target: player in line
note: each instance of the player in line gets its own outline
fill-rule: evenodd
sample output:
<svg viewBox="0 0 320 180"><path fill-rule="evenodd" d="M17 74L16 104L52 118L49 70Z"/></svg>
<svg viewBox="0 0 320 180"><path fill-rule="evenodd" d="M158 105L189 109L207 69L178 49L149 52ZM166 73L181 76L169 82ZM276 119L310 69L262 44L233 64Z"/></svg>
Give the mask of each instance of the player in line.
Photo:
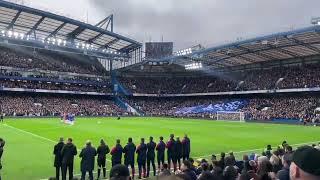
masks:
<svg viewBox="0 0 320 180"><path fill-rule="evenodd" d="M90 141L86 141L86 146L82 150L80 154L81 162L81 171L83 179L87 171L91 180L93 177L92 173L94 166L94 162L93 160L97 154L98 173L97 178L99 179L101 175L101 169L103 174L103 178L106 178L106 155L110 153L112 157L112 167L122 163L122 154L124 154L124 163L126 167L130 167L132 172L132 179L135 175L135 154L138 154L137 160L139 172L139 178L145 177L143 178L149 177L152 165L154 177L156 175L155 156L155 151L157 151L157 156L158 168L159 172L164 163L164 155L166 147L167 149L169 167L172 163L175 172L177 168L176 164L178 161L180 167L180 163L181 157L188 160L190 151L190 140L185 134L185 136L181 143L178 137L176 142L173 134L170 134L170 140L165 144L162 137L158 138L161 139L157 145L153 140L153 136L149 138L149 141L146 145L144 138L141 138L141 143L136 147L133 142L132 138L128 138L128 143L123 149L120 143L120 139L116 140L116 145L112 148L111 153L108 146L103 139L100 140L100 144L97 150L93 147ZM69 179L73 179L73 170L74 156L77 155L77 147L72 143L72 139L69 137L67 143L64 143L64 139L60 138L58 143L54 147L53 155L55 155L54 166L56 169L56 179L59 180L60 176L60 170L62 173L62 180L66 180L67 174L67 169L69 172Z"/></svg>

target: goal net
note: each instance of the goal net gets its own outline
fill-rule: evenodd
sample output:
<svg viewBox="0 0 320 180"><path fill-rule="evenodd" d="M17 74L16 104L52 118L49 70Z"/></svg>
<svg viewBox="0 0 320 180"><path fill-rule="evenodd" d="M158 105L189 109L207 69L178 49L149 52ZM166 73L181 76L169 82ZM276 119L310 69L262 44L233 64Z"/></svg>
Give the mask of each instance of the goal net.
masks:
<svg viewBox="0 0 320 180"><path fill-rule="evenodd" d="M238 112L222 111L217 111L216 116L217 120L230 121L234 121L245 122L244 115L244 113L242 112Z"/></svg>

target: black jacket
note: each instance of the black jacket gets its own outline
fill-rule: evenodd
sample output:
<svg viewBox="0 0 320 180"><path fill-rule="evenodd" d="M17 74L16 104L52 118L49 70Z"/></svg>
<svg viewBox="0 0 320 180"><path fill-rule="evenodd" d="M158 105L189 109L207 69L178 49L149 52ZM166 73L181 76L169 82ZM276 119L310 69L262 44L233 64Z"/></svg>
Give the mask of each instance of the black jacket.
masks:
<svg viewBox="0 0 320 180"><path fill-rule="evenodd" d="M155 153L156 143L152 141L153 142L149 142L147 145L147 158L150 159L154 159L155 157Z"/></svg>
<svg viewBox="0 0 320 180"><path fill-rule="evenodd" d="M109 152L110 154L110 150L108 146L108 145L100 145L97 149L98 160L105 160L106 158L106 156Z"/></svg>
<svg viewBox="0 0 320 180"><path fill-rule="evenodd" d="M54 149L53 154L55 155L54 166L55 167L61 167L62 163L62 156L61 152L63 147L64 147L65 144L62 142L60 142L54 146Z"/></svg>
<svg viewBox="0 0 320 180"><path fill-rule="evenodd" d="M138 154L137 158L137 162L140 163L145 163L146 161L147 149L147 145L145 144L140 144L137 149L136 152Z"/></svg>
<svg viewBox="0 0 320 180"><path fill-rule="evenodd" d="M62 164L72 164L74 161L74 156L77 155L77 149L75 145L71 143L68 143L64 145L61 151L62 159Z"/></svg>
<svg viewBox="0 0 320 180"><path fill-rule="evenodd" d="M185 156L189 155L191 150L190 143L191 143L189 138L187 137L186 137L182 140L182 144L183 154L181 155Z"/></svg>
<svg viewBox="0 0 320 180"><path fill-rule="evenodd" d="M197 177L195 172L189 169L187 169L183 171L183 174L187 175L191 180L197 180Z"/></svg>
<svg viewBox="0 0 320 180"><path fill-rule="evenodd" d="M176 146L175 145L176 157L178 158L182 158L182 144L180 140L175 142L177 143L175 144Z"/></svg>
<svg viewBox="0 0 320 180"><path fill-rule="evenodd" d="M112 161L115 162L121 162L122 158L122 154L123 150L122 146L119 144L118 144L112 149L111 153L112 157Z"/></svg>
<svg viewBox="0 0 320 180"><path fill-rule="evenodd" d="M94 169L95 156L97 155L97 152L95 148L91 146L85 146L87 147L83 148L79 156L81 159L82 157L81 162L81 171L93 171Z"/></svg>
<svg viewBox="0 0 320 180"><path fill-rule="evenodd" d="M126 162L123 162L127 165L128 164L134 163L135 157L135 155L136 147L134 143L129 143L124 147L123 151L125 160L124 161Z"/></svg>
<svg viewBox="0 0 320 180"><path fill-rule="evenodd" d="M157 152L157 156L160 157L164 157L164 156L166 145L163 141L161 141L157 144L156 148Z"/></svg>

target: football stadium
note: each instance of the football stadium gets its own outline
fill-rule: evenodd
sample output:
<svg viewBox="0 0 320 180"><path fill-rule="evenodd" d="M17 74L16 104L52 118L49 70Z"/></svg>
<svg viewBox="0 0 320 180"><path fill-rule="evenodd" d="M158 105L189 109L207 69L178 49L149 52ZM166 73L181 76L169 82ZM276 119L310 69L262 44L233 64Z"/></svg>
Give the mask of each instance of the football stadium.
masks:
<svg viewBox="0 0 320 180"><path fill-rule="evenodd" d="M0 180L89 179L103 179L126 180L132 179L189 180L232 180L241 179L320 180L320 18L310 17L311 25L249 38L239 38L235 41L214 45L193 45L178 49L173 41L144 41L116 32L116 16L112 14L95 23L84 22L80 20L12 1L0 1Z"/></svg>

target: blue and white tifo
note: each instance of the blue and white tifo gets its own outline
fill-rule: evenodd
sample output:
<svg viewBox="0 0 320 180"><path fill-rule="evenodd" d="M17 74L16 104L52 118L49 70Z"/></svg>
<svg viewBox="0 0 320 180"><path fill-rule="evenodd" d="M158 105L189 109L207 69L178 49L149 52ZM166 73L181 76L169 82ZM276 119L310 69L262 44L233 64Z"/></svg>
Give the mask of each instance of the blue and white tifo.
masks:
<svg viewBox="0 0 320 180"><path fill-rule="evenodd" d="M67 113L65 113L62 119L62 122L66 124L73 125L74 125L75 119L75 114Z"/></svg>
<svg viewBox="0 0 320 180"><path fill-rule="evenodd" d="M243 100L239 100L237 101L233 101L218 103L217 104L201 105L195 106L182 108L176 111L175 114L191 114L208 113L215 113L221 111L228 112L232 112L240 110L242 108L248 104L248 101Z"/></svg>

